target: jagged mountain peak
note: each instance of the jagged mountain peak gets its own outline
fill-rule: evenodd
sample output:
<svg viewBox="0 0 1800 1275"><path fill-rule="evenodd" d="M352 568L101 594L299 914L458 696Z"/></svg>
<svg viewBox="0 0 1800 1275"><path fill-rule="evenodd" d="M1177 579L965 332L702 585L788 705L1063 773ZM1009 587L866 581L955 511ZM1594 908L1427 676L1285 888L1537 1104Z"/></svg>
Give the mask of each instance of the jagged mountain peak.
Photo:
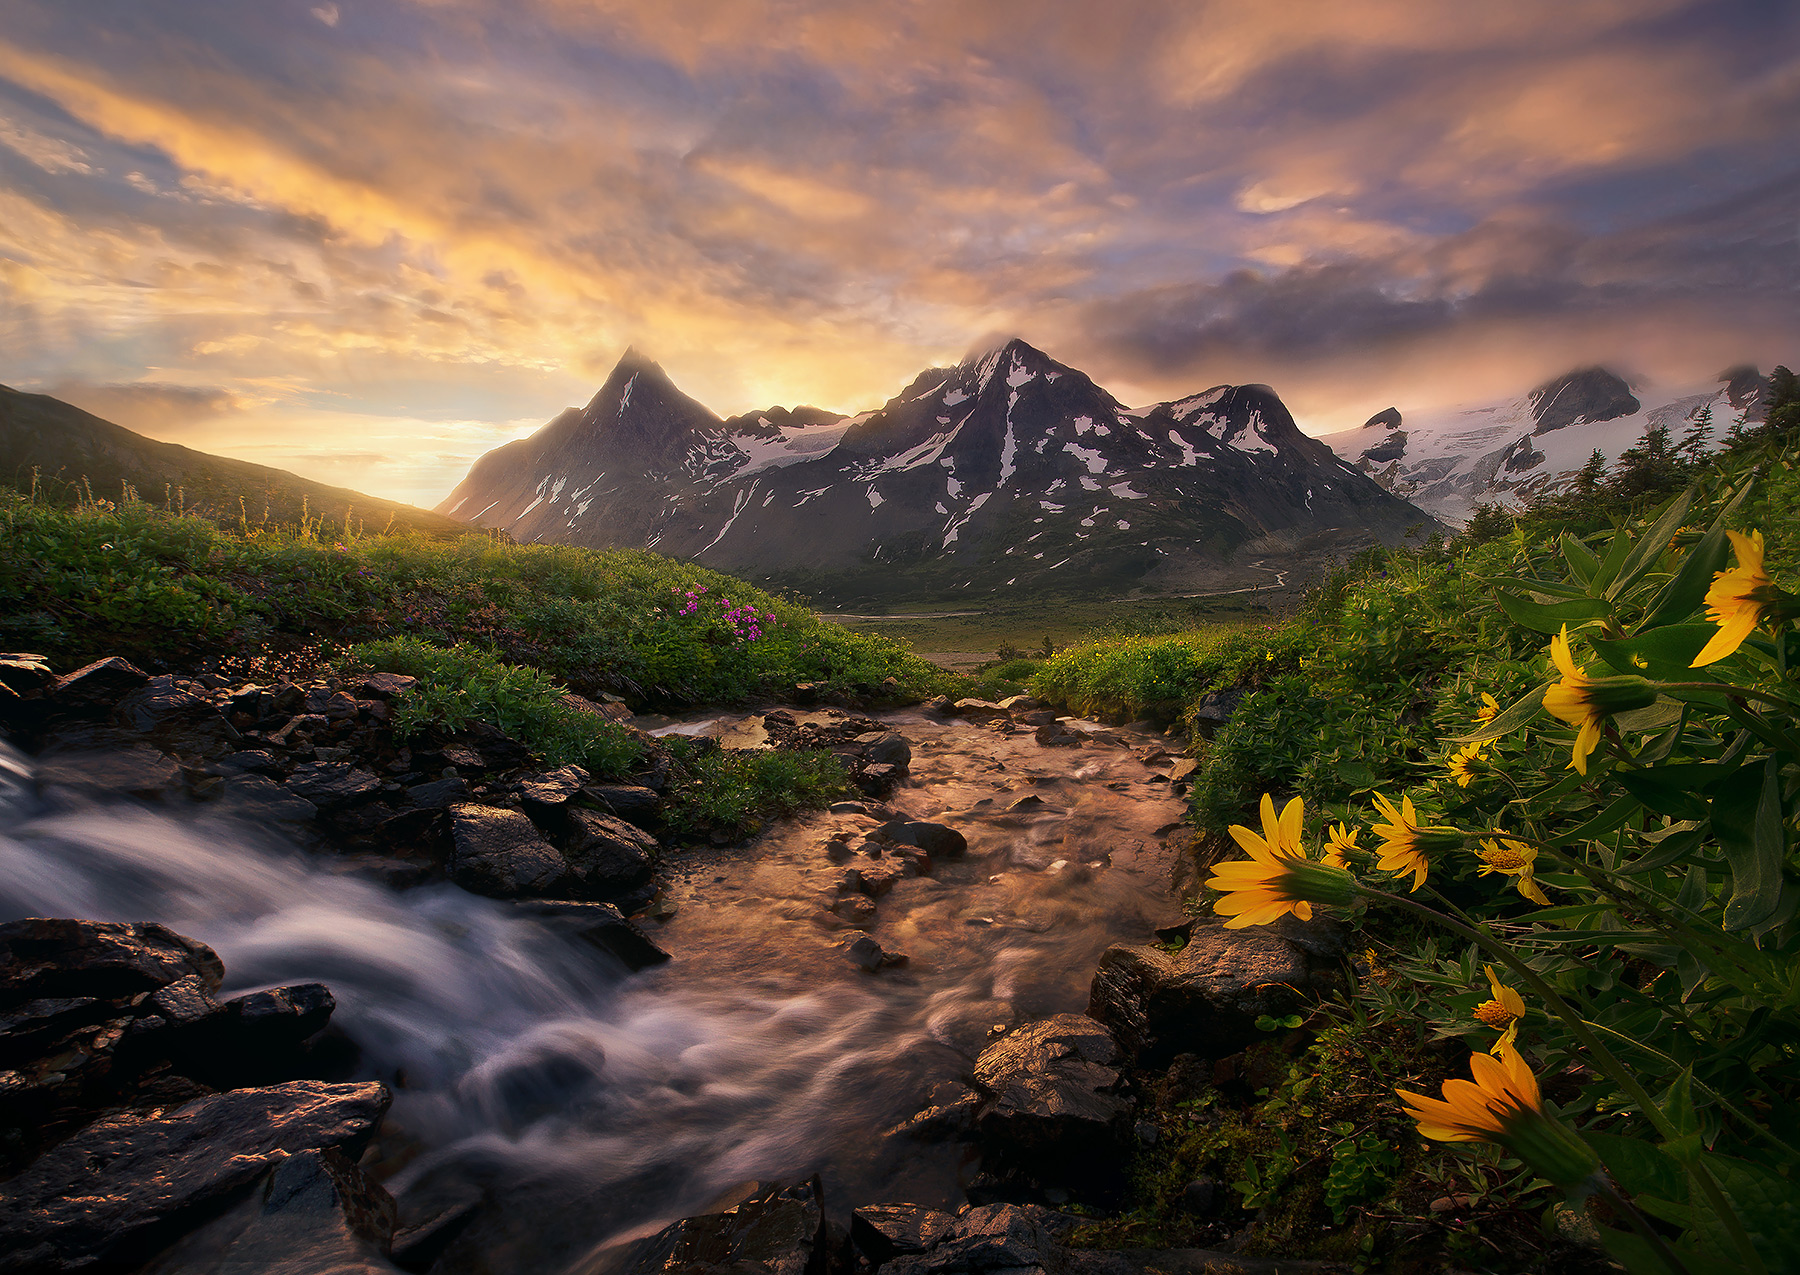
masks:
<svg viewBox="0 0 1800 1275"><path fill-rule="evenodd" d="M1573 425L1601 422L1635 414L1642 406L1625 380L1607 369L1596 365L1575 370L1550 380L1531 391L1528 397L1536 427L1532 433L1540 435Z"/></svg>

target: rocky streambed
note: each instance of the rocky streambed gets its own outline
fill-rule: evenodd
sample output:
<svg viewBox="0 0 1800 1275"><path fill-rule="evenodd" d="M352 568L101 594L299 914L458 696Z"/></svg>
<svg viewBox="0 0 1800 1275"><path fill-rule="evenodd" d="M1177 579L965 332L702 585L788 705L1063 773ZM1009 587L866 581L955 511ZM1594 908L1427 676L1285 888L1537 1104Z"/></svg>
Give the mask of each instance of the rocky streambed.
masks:
<svg viewBox="0 0 1800 1275"><path fill-rule="evenodd" d="M845 1275L854 1270L1257 1270L1265 1265L1204 1250L1096 1253L1068 1247L1069 1205L1116 1202L1132 1152L1157 1133L1142 1111L1147 1083L1201 1076L1255 1038L1257 1016L1288 1011L1334 977L1334 936L1316 929L1244 936L1185 921L1174 896L1187 860L1177 760L1151 734L1059 720L1034 703L944 705L874 716L797 706L709 721L636 723L754 747L799 743L841 750L867 795L773 827L743 845L662 847L656 817L670 773L653 745L633 784L599 786L577 771L537 772L499 736L395 745L382 720L403 683L216 688L109 667L56 678L15 672L14 733L37 754L10 753L0 803L0 920L0 938L0 1092L11 1126L0 1193L0 1262L9 1270L580 1272L733 1269Z"/></svg>

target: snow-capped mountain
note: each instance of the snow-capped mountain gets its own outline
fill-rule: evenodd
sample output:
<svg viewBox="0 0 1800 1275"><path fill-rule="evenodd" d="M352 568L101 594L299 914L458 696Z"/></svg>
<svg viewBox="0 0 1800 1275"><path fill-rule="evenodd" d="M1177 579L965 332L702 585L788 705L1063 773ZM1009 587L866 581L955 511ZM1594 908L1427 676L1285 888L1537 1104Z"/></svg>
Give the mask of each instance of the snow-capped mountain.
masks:
<svg viewBox="0 0 1800 1275"><path fill-rule="evenodd" d="M1707 408L1712 411L1711 445L1716 448L1741 414L1750 422L1760 421L1767 380L1753 367L1733 368L1706 384L1633 388L1611 371L1594 366L1555 378L1522 397L1495 403L1405 414L1390 406L1357 429L1325 436L1321 440L1376 481L1448 523L1461 525L1480 503L1517 503L1567 485L1597 448L1612 463L1651 427L1666 426L1676 443Z"/></svg>
<svg viewBox="0 0 1800 1275"><path fill-rule="evenodd" d="M536 434L487 454L439 508L451 516L531 540L599 547L636 546L834 597L935 596L1027 586L1209 590L1269 583L1306 558L1397 538L1432 521L1301 433L1279 398L1266 386L1220 386L1174 402L1129 409L1085 376L1017 339L949 367L928 369L880 409L845 419L813 409L776 409L723 420L680 393L655 365L630 352L585 410L565 412Z"/></svg>

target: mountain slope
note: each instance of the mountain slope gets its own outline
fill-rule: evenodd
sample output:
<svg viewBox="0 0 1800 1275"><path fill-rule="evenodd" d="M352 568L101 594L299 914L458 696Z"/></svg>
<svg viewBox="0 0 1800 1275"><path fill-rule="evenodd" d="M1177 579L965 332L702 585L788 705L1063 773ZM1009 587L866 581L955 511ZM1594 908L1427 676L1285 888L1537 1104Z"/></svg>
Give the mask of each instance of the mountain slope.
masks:
<svg viewBox="0 0 1800 1275"><path fill-rule="evenodd" d="M789 416L773 410L722 421L681 394L654 365L630 353L584 411L563 414L533 436L483 457L439 510L519 537L598 547L634 545L837 598L937 597L1005 588L1199 590L1264 584L1317 555L1399 537L1429 520L1301 434L1272 389L1222 386L1176 402L1129 410L1085 375L1016 340L947 367L927 370L879 410L844 419L802 409Z"/></svg>
<svg viewBox="0 0 1800 1275"><path fill-rule="evenodd" d="M254 524L264 517L278 523L297 525L304 511L337 522L350 510L352 521L373 532L391 526L436 535L461 535L469 527L430 511L306 479L290 472L214 455L144 437L50 396L25 393L0 385L0 483L29 491L34 481L53 498L80 493L83 485L97 498L116 500L127 483L145 500L160 504L166 497L184 501L185 507L234 524L241 515Z"/></svg>
<svg viewBox="0 0 1800 1275"><path fill-rule="evenodd" d="M1449 523L1462 524L1478 503L1517 502L1565 487L1597 448L1612 463L1652 426L1666 426L1676 443L1706 408L1712 411L1711 445L1716 447L1741 413L1751 422L1760 421L1766 380L1753 367L1730 368L1712 383L1644 389L1641 396L1611 371L1586 368L1556 378L1513 400L1414 414L1388 408L1360 428L1323 437L1320 441L1385 487Z"/></svg>

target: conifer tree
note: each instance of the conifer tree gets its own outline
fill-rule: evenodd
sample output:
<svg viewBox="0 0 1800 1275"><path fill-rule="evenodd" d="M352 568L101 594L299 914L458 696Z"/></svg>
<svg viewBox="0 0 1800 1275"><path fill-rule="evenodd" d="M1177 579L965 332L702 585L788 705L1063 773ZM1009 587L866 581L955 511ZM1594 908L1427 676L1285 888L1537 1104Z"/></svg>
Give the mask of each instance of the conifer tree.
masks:
<svg viewBox="0 0 1800 1275"><path fill-rule="evenodd" d="M1767 408L1765 429L1771 433L1785 433L1800 427L1800 378L1786 366L1777 366L1772 372L1764 400Z"/></svg>
<svg viewBox="0 0 1800 1275"><path fill-rule="evenodd" d="M1674 450L1681 462L1690 468L1698 468L1703 464L1708 442L1713 429L1713 407L1708 403L1694 418L1690 427Z"/></svg>
<svg viewBox="0 0 1800 1275"><path fill-rule="evenodd" d="M1606 459L1600 448L1595 448L1582 468L1573 479L1573 489L1584 497L1591 497L1599 491L1605 479Z"/></svg>

